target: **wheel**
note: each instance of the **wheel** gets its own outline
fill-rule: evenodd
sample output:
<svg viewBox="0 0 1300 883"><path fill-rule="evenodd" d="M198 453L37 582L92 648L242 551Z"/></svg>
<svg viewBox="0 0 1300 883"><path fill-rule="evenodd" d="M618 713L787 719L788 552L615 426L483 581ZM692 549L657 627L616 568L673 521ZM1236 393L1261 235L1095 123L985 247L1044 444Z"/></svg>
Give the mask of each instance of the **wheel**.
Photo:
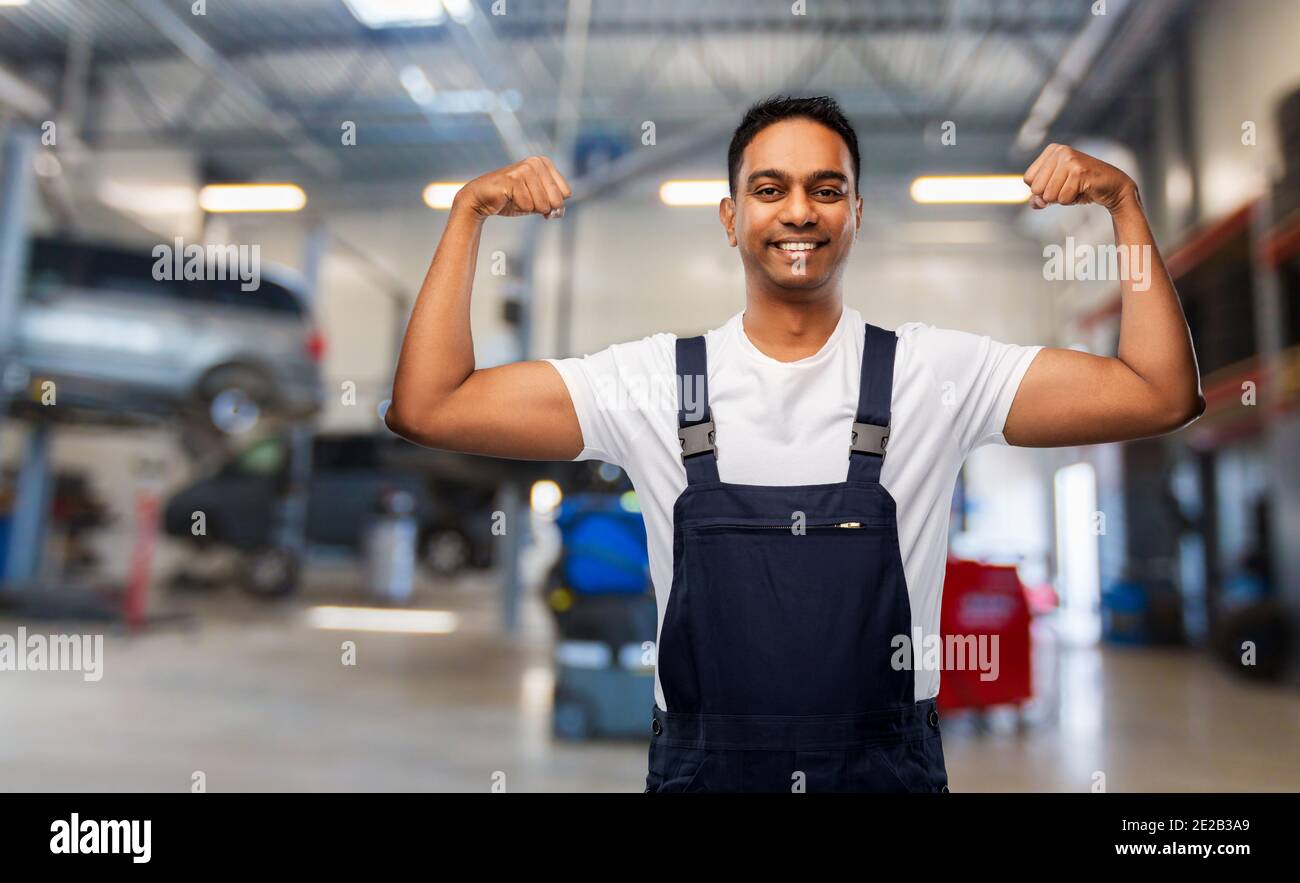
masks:
<svg viewBox="0 0 1300 883"><path fill-rule="evenodd" d="M472 552L468 538L458 530L446 528L432 530L425 539L421 549L421 557L426 567L437 576L454 576L468 565Z"/></svg>
<svg viewBox="0 0 1300 883"><path fill-rule="evenodd" d="M190 571L183 569L178 569L169 576L166 583L168 590L177 593L193 591L199 588L200 583Z"/></svg>
<svg viewBox="0 0 1300 883"><path fill-rule="evenodd" d="M247 564L244 586L248 593L259 597L270 598L287 597L297 590L300 565L298 557L291 549L278 548L257 553L250 558Z"/></svg>
<svg viewBox="0 0 1300 883"><path fill-rule="evenodd" d="M197 394L197 404L202 411L204 423L212 430L225 435L245 435L262 421L273 402L272 386L260 371L246 366L231 365L216 369L201 382Z"/></svg>

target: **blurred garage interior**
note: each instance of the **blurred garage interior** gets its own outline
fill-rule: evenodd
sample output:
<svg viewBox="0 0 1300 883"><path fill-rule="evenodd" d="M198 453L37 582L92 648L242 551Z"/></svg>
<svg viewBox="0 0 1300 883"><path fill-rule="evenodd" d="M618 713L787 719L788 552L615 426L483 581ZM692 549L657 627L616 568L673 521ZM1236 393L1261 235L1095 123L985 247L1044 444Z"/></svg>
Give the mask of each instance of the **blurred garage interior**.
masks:
<svg viewBox="0 0 1300 883"><path fill-rule="evenodd" d="M1019 655L1000 692L944 675L945 751L953 791L1263 791L1300 789L1300 468L1300 1L1114 0L1100 4L1038 0L821 1L799 17L788 2L572 0L446 0L419 5L356 0L0 0L0 632L104 634L103 673L0 671L0 789L8 791L182 791L277 791L386 790L641 791L645 772L655 612L635 491L609 464L508 461L420 449L392 435L383 420L402 331L459 183L537 151L553 157L580 192L561 223L487 223L471 309L477 365L582 354L664 330L690 336L722 323L743 305L743 273L715 215L728 140L746 104L772 93L836 96L862 139L864 227L846 274L847 304L886 329L915 320L1013 341L1114 353L1120 304L1115 282L1045 279L1044 244L1111 242L1104 212L1030 211L1024 203L918 203L909 187L918 176L1019 174L1047 141L1068 142L1127 170L1138 182L1194 336L1209 410L1195 425L1156 440L1070 449L981 448L967 462L953 503L944 617L983 617ZM190 278L181 259L188 243L229 264L229 278Z"/></svg>

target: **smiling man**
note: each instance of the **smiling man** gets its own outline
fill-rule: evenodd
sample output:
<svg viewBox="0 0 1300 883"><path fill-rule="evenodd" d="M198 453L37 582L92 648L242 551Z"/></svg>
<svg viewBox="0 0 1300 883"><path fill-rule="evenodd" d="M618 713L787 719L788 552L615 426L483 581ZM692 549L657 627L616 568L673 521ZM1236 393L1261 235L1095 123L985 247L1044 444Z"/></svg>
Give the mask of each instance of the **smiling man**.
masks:
<svg viewBox="0 0 1300 883"><path fill-rule="evenodd" d="M598 459L623 466L637 490L646 522L659 625L654 707L647 710L650 745L647 791L947 791L948 786L935 707L940 672L896 663L896 638L938 634L950 499L964 457L983 444L1074 445L1129 439L1172 431L1204 409L1190 336L1175 292L1156 250L1132 179L1114 167L1061 145L1049 145L1025 173L1035 207L1096 203L1111 212L1117 243L1154 254L1144 292L1123 279L1121 333L1117 357L1001 343L982 336L910 322L891 332L870 325L844 303L843 272L861 225L860 158L856 134L832 99L775 98L749 108L727 153L731 194L718 206L722 227L745 267L745 305L724 324L694 338L659 333L579 358L537 360L475 370L468 306L482 225L492 215L560 216L570 187L548 159L535 157L475 179L459 191L411 319L401 353L387 424L412 441L442 449L527 459Z"/></svg>

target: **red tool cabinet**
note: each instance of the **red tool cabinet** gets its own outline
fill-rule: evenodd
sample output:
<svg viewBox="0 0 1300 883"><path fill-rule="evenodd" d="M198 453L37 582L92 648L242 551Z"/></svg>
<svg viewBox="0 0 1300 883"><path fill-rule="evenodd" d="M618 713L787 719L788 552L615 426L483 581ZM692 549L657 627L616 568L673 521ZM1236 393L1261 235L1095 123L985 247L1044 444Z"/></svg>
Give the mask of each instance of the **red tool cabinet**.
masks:
<svg viewBox="0 0 1300 883"><path fill-rule="evenodd" d="M938 707L945 710L982 709L997 705L1020 705L1032 697L1030 626L1031 615L1024 587L1014 566L989 564L950 557L947 563L941 611L941 631L947 647L949 636L983 636L991 650L993 636L997 636L996 677L991 679L972 664L958 669L948 669L946 656L938 698Z"/></svg>

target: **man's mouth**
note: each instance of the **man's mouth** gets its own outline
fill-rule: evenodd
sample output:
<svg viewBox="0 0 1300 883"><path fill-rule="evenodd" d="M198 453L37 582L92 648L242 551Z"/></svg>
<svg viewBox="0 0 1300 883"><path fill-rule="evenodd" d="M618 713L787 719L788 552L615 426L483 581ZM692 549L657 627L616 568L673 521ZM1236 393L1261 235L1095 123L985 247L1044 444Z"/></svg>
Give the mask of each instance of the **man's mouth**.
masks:
<svg viewBox="0 0 1300 883"><path fill-rule="evenodd" d="M782 240L771 243L770 246L791 260L795 260L801 255L805 257L812 254L825 245L825 241L799 240Z"/></svg>

